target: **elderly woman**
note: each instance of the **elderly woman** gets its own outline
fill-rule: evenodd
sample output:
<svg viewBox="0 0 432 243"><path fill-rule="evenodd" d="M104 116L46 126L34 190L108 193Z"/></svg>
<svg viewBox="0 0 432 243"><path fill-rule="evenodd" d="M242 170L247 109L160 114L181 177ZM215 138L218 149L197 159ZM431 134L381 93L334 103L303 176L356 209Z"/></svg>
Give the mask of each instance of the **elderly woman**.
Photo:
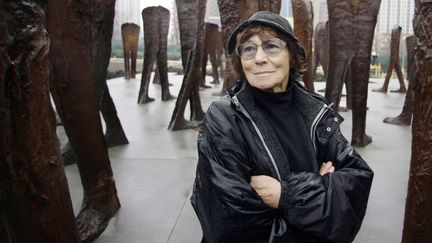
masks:
<svg viewBox="0 0 432 243"><path fill-rule="evenodd" d="M199 160L193 194L191 200L203 230L203 242L240 242L339 243L352 242L359 229L365 214L373 173L366 163L350 145L341 133L339 126L343 118L328 106L320 95L307 91L295 79L305 61L305 52L286 19L269 12L258 12L236 28L229 39L228 52L237 54L233 61L239 80L226 96L209 107L198 137Z"/></svg>

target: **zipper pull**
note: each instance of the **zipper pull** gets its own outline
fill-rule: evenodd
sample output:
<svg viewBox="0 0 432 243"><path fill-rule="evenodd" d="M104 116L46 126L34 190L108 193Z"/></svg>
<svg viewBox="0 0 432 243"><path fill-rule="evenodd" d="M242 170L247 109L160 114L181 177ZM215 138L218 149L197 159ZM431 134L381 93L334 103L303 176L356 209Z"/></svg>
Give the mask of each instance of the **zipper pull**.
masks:
<svg viewBox="0 0 432 243"><path fill-rule="evenodd" d="M237 110L240 110L240 104L238 100L237 96L233 95L235 96L232 96L232 99L235 105Z"/></svg>

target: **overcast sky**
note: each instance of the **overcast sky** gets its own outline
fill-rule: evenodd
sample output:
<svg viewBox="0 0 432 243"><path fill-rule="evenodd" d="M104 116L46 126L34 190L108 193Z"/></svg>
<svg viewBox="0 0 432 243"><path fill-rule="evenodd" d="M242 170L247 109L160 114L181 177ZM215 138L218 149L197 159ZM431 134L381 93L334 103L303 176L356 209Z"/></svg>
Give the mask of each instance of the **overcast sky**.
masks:
<svg viewBox="0 0 432 243"><path fill-rule="evenodd" d="M174 0L140 0L140 5L141 9L151 6L156 6L160 5L168 9L169 10L171 10L172 5Z"/></svg>

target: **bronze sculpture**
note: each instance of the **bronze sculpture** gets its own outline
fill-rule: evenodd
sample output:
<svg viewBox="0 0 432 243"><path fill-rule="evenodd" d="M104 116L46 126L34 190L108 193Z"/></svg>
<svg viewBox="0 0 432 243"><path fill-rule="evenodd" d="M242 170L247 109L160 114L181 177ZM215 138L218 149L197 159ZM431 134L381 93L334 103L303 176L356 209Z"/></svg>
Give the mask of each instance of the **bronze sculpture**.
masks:
<svg viewBox="0 0 432 243"><path fill-rule="evenodd" d="M406 38L407 56L408 69L407 76L409 82L408 85L408 89L405 98L404 104L401 112L398 116L394 117L386 117L382 122L398 125L403 125L407 126L411 125L412 116L414 101L414 93L416 78L415 79L416 73L416 65L414 59L414 49L416 45L417 40L415 36L410 36Z"/></svg>
<svg viewBox="0 0 432 243"><path fill-rule="evenodd" d="M125 70L125 79L128 80L136 77L136 65L138 46L140 27L139 25L132 23L124 23L121 27L122 38L123 44L124 62Z"/></svg>
<svg viewBox="0 0 432 243"><path fill-rule="evenodd" d="M47 29L51 38L49 57L52 63L51 80L54 99L72 148L77 158L77 163L81 178L84 193L82 206L76 220L80 237L83 242L90 242L100 235L108 224L109 220L117 211L120 207L107 149L104 139L98 109L98 101L95 95L95 85L93 73L93 46L96 18L100 16L100 10L104 11L113 8L115 0L105 1L81 1L60 0L56 1L49 1L47 5Z"/></svg>
<svg viewBox="0 0 432 243"><path fill-rule="evenodd" d="M219 75L219 70L220 68L222 75L223 73L222 57L224 49L222 39L222 35L219 29L218 25L211 23L205 23L205 38L203 48L202 77L202 81L200 85L201 87L205 87L206 66L207 66L208 56L210 56L210 60L212 68L212 73L213 79L212 84L220 84Z"/></svg>
<svg viewBox="0 0 432 243"><path fill-rule="evenodd" d="M406 201L404 225L402 239L401 243L428 243L432 238L432 192L431 188L432 180L432 152L431 148L432 138L432 110L431 106L432 94L432 37L430 33L432 33L432 0L415 0L415 9L413 23L414 33L417 38L417 45L415 53L415 61L417 65L417 69L414 99L414 105L412 131L412 145L411 162L409 174L408 193Z"/></svg>
<svg viewBox="0 0 432 243"><path fill-rule="evenodd" d="M312 57L313 55L312 50L313 28L313 13L312 2L309 0L291 0L292 4L294 23L294 32L304 47L307 54L307 68L302 78L304 82L305 87L310 91L314 91L313 78L313 62Z"/></svg>
<svg viewBox="0 0 432 243"><path fill-rule="evenodd" d="M198 127L204 116L204 112L202 109L199 93L199 87L202 77L201 69L203 56L202 53L202 45L204 44L205 30L204 32L205 24L204 19L207 0L176 0L177 11L179 21L181 45L181 50L183 69L185 73L179 94L168 128L173 131ZM190 101L191 115L189 121L184 118L184 113L188 99Z"/></svg>
<svg viewBox="0 0 432 243"><path fill-rule="evenodd" d="M242 0L238 1L226 0L217 0L221 19L222 26L223 42L225 47L231 33L240 22L248 18L258 11L269 11L279 13L281 6L281 0ZM225 60L224 81L220 91L213 94L214 95L223 95L227 87L229 86L239 78L234 75L231 65L231 58L226 51L225 53Z"/></svg>
<svg viewBox="0 0 432 243"><path fill-rule="evenodd" d="M349 69L352 85L352 99L353 119L352 136L351 145L364 147L371 142L372 138L365 133L366 125L366 109L371 53L374 31L381 0L328 0L329 20L329 41L330 45L329 54L329 62L327 83L325 96L329 104L334 103L334 108L338 110L342 91L343 80L346 80Z"/></svg>
<svg viewBox="0 0 432 243"><path fill-rule="evenodd" d="M138 103L142 104L154 101L154 98L150 98L148 95L151 73L155 62L157 62L157 71L159 75L158 77L161 85L162 93L162 100L165 101L176 98L169 91L167 60L167 41L170 19L170 14L169 10L161 6L157 7L148 7L142 10L142 15L144 26L144 34L145 50L143 67L143 71L141 79L141 84L139 92Z"/></svg>
<svg viewBox="0 0 432 243"><path fill-rule="evenodd" d="M327 78L327 74L329 53L328 32L328 21L324 21L326 22L319 22L316 26L314 33L314 40L313 63L313 76L315 79L316 71L316 70L319 64L321 64L324 73L324 77Z"/></svg>
<svg viewBox="0 0 432 243"><path fill-rule="evenodd" d="M377 89L373 89L373 91L378 92L387 92L388 87L390 79L393 69L397 70L396 71L400 86L401 87L397 90L391 90L391 92L395 92L402 93L406 92L406 89L402 72L399 60L399 51L401 31L402 28L400 26L396 26L396 27L392 29L391 38L391 44L390 61L387 70L383 86L382 87Z"/></svg>
<svg viewBox="0 0 432 243"><path fill-rule="evenodd" d="M105 2L96 2L95 16L99 16L95 20L95 26L97 26L93 32L92 43L93 47L92 48L92 74L95 82L96 94L96 100L98 101L99 109L105 122L105 141L108 147L127 144L129 143L117 114L116 108L109 91L106 81L108 67L111 54L111 41L113 30L113 25L115 10L114 1L110 0ZM68 142L62 149L63 160L65 165L76 164L76 157Z"/></svg>
<svg viewBox="0 0 432 243"><path fill-rule="evenodd" d="M35 243L56 242L63 242L76 243L81 242L75 222L67 181L64 170L59 149L59 142L56 135L55 114L50 104L49 89L49 69L50 63L48 59L49 42L45 27L45 16L40 1L18 0L20 1L0 1L0 154L0 242L31 242Z"/></svg>

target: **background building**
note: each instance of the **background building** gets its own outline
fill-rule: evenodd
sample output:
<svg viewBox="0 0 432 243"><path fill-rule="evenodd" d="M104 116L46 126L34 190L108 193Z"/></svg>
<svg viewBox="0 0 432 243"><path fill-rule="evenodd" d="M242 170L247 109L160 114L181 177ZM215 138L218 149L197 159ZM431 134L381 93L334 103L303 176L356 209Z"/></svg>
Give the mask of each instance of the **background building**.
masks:
<svg viewBox="0 0 432 243"><path fill-rule="evenodd" d="M400 25L402 28L402 35L412 35L413 31L412 22L414 14L414 1L410 0L382 0L378 18L378 21L376 29L377 33L391 33L391 31L396 25Z"/></svg>

